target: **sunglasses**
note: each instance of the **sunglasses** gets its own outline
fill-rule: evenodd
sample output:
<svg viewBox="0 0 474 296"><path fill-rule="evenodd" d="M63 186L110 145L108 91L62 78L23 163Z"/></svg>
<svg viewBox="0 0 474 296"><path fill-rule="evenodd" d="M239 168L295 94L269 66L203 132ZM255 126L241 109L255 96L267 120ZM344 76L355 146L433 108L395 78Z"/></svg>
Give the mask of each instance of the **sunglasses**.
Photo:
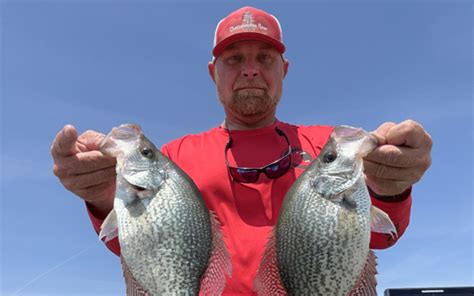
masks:
<svg viewBox="0 0 474 296"><path fill-rule="evenodd" d="M242 183L256 183L259 177L262 172L270 179L275 179L281 176L287 172L291 166L292 161L291 158L292 149L289 141L287 137L282 130L275 126L275 130L278 134L280 136L284 137L288 145L288 151L280 158L276 160L265 166L259 168L247 167L235 167L230 165L227 158L227 151L231 148L232 144L232 139L229 132L229 140L225 148L225 159L226 165L231 176L235 181Z"/></svg>

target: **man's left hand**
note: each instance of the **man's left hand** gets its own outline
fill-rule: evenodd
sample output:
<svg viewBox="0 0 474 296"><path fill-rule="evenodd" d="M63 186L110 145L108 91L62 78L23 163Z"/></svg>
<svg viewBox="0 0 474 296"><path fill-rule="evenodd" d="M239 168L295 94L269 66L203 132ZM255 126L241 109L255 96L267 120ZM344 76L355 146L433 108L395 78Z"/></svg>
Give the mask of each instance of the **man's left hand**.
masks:
<svg viewBox="0 0 474 296"><path fill-rule="evenodd" d="M431 137L420 124L412 120L407 120L398 124L387 122L378 127L372 134L378 139L378 147L364 158L364 167L366 178L366 183L376 194L384 196L392 196L402 193L409 188L415 183L420 180L425 172L431 164L431 153L432 141Z"/></svg>

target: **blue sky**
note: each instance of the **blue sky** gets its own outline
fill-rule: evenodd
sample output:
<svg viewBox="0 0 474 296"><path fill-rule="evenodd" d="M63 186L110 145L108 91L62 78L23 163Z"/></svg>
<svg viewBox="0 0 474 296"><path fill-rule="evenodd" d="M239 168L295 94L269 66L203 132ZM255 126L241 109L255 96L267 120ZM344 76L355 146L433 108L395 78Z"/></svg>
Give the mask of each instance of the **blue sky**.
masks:
<svg viewBox="0 0 474 296"><path fill-rule="evenodd" d="M473 9L470 1L250 1L78 1L1 1L1 107L0 295L124 295L119 260L99 242L80 199L67 192L53 175L49 147L56 133L64 124L71 123L82 132L90 128L106 133L114 126L126 122L137 122L158 146L184 134L203 131L220 124L224 115L207 72L215 26L221 18L240 6L251 5L265 9L277 16L281 22L290 65L278 114L279 120L302 124L347 124L372 130L385 121L417 120L430 132L434 141L432 166L422 181L415 186L411 223L407 232L395 247L377 253L379 260L378 289L380 293L388 287L451 286L474 285L473 155Z"/></svg>

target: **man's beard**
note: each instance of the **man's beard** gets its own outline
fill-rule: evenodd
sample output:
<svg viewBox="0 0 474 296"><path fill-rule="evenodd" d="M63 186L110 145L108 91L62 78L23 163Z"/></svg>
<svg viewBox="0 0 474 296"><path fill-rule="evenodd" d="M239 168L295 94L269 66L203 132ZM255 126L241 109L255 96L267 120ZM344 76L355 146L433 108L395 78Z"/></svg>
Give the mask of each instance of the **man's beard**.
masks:
<svg viewBox="0 0 474 296"><path fill-rule="evenodd" d="M273 98L264 90L239 90L241 91L234 92L228 106L230 109L239 114L245 116L258 115L266 113L270 110L273 110L279 102L279 96Z"/></svg>

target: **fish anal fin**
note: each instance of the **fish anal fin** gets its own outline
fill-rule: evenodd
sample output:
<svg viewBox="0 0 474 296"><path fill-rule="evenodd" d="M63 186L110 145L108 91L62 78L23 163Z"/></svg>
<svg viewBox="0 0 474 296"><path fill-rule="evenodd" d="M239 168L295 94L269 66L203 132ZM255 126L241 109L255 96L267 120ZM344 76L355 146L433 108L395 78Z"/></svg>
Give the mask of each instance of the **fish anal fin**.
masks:
<svg viewBox="0 0 474 296"><path fill-rule="evenodd" d="M220 224L214 212L210 211L210 215L212 234L212 249L207 269L201 279L200 295L221 295L224 290L226 283L226 276L231 276L232 268L231 257L224 242L220 228Z"/></svg>
<svg viewBox="0 0 474 296"><path fill-rule="evenodd" d="M149 295L146 291L133 276L128 267L123 257L121 255L121 260L123 272L124 280L125 278L126 294L128 296L149 296Z"/></svg>
<svg viewBox="0 0 474 296"><path fill-rule="evenodd" d="M376 287L377 284L375 276L377 272L376 269L376 257L373 251L369 250L366 263L362 271L359 279L356 284L354 288L349 294L349 296L377 296Z"/></svg>
<svg viewBox="0 0 474 296"><path fill-rule="evenodd" d="M112 210L105 219L102 224L100 230L101 228L99 235L99 239L102 240L105 238L104 242L107 242L118 236L118 223L116 214L115 210Z"/></svg>
<svg viewBox="0 0 474 296"><path fill-rule="evenodd" d="M276 241L275 230L273 229L271 233L261 262L254 283L254 289L259 296L282 296L287 295L287 293L282 282L278 268L277 260L276 247Z"/></svg>
<svg viewBox="0 0 474 296"><path fill-rule="evenodd" d="M393 237L397 237L397 231L393 223L388 215L383 211L376 207L372 205L370 211L370 223L371 231L379 233L384 233L389 234Z"/></svg>

